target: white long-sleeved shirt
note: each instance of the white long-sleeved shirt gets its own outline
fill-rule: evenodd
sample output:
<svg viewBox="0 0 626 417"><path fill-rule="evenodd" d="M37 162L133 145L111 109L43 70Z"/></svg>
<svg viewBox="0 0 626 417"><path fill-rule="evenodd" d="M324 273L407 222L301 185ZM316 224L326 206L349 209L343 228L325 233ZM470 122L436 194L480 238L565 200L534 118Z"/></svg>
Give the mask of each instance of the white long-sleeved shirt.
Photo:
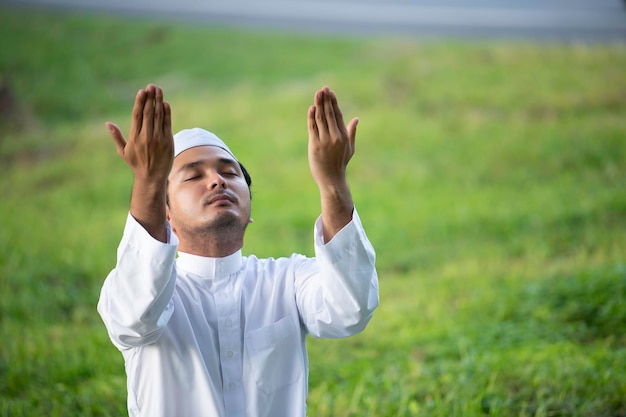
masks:
<svg viewBox="0 0 626 417"><path fill-rule="evenodd" d="M378 286L374 251L365 234L355 209L352 221L324 245L320 218L315 225L315 259L295 254L288 258L262 259L252 256L244 257L240 251L223 258L208 258L182 253L177 254L177 237L170 233L167 244L155 240L129 214L118 252L117 265L104 282L98 308L113 343L124 355L127 378L129 415L133 417L305 417L308 382L308 362L305 341L307 332L316 337L343 337L352 335L364 329L378 304Z"/></svg>

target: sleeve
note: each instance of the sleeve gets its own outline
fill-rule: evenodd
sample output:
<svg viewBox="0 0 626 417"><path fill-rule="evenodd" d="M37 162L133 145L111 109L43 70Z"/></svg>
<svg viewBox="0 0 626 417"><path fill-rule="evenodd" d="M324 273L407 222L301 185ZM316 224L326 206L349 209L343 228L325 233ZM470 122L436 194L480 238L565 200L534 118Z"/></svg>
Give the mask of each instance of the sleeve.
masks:
<svg viewBox="0 0 626 417"><path fill-rule="evenodd" d="M103 320L113 344L121 350L155 342L162 333L173 312L172 298L176 281L175 262L178 240L168 227L168 243L163 243L154 239L129 213L123 235L117 253L117 265L108 275L103 285L97 308Z"/></svg>
<svg viewBox="0 0 626 417"><path fill-rule="evenodd" d="M315 259L303 263L298 269L295 285L296 299L301 318L308 332L315 337L326 337L333 338L350 336L360 332L365 328L379 303L378 280L375 264L375 251L366 236L359 217L355 208L352 221L336 234L330 242L324 245L320 217L315 223Z"/></svg>

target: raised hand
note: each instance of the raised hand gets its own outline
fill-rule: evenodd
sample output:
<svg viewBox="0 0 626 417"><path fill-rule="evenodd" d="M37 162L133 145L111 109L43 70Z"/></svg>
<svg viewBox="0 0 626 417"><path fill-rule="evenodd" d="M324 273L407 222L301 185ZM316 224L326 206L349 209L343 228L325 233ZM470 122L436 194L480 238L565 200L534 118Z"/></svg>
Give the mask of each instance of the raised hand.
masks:
<svg viewBox="0 0 626 417"><path fill-rule="evenodd" d="M150 83L145 90L139 90L136 96L133 109L131 125L128 142L124 137L118 126L110 122L106 124L116 145L117 151L120 156L132 170L136 179L151 182L165 181L172 166L174 154L174 146L171 125L171 110L169 104L163 101L163 93L162 89Z"/></svg>
<svg viewBox="0 0 626 417"><path fill-rule="evenodd" d="M120 156L132 170L134 174L133 188L130 205L130 213L154 238L163 242L167 241L166 195L167 179L173 163L174 153L174 144L171 126L171 110L169 104L163 101L163 90L150 83L145 90L139 90L136 96L132 114L131 128L127 141L117 126L110 122L106 123Z"/></svg>
<svg viewBox="0 0 626 417"><path fill-rule="evenodd" d="M338 231L351 221L354 208L346 177L346 168L355 151L355 138L358 119L354 117L346 127L335 94L327 86L315 93L314 103L308 110L308 156L311 173L319 188L321 201L324 242L330 241Z"/></svg>
<svg viewBox="0 0 626 417"><path fill-rule="evenodd" d="M309 138L308 149L309 163L312 175L319 187L336 186L346 181L346 167L355 150L355 140L358 118L352 119L346 128L342 113L338 105L336 95L327 86L315 93L314 104L309 108L308 117L308 132Z"/></svg>

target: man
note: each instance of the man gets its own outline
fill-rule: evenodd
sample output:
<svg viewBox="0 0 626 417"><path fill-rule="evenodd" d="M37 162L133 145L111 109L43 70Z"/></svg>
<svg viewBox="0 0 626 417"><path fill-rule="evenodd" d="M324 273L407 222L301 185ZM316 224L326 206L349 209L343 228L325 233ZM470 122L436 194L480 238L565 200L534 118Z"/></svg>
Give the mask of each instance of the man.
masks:
<svg viewBox="0 0 626 417"><path fill-rule="evenodd" d="M117 266L105 280L97 307L114 345L123 353L128 381L128 407L130 416L163 417L238 416L305 417L308 382L308 362L304 337L309 333L316 337L345 337L363 331L378 304L378 286L374 251L367 239L353 205L346 178L346 167L354 152L357 118L346 127L334 93L326 87L317 92L308 113L309 165L321 196L321 216L315 224L315 259L295 254L288 258L270 259L242 256L244 233L250 221L250 176L228 147L216 135L196 127L171 135L171 110L160 88L150 84L136 96L128 142L115 124L107 123L119 154L133 171L134 179L128 219L118 251Z"/></svg>

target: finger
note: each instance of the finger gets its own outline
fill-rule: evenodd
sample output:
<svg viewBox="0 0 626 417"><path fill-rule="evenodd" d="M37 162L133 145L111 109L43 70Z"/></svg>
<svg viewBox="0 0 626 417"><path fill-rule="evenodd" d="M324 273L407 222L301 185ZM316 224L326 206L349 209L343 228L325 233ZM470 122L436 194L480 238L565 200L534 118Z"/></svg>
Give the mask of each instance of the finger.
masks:
<svg viewBox="0 0 626 417"><path fill-rule="evenodd" d="M153 131L158 132L163 132L163 118L164 114L163 105L163 92L161 88L157 87L156 86L155 91L154 119Z"/></svg>
<svg viewBox="0 0 626 417"><path fill-rule="evenodd" d="M149 137L151 137L153 132L154 120L155 94L155 85L149 84L146 88L146 100L144 104L143 115L142 132L145 128Z"/></svg>
<svg viewBox="0 0 626 417"><path fill-rule="evenodd" d="M171 112L171 108L168 102L164 102L163 105L164 114L163 129L164 133L169 134L171 134L172 124Z"/></svg>
<svg viewBox="0 0 626 417"><path fill-rule="evenodd" d="M324 101L324 110L326 117L326 121L328 128L329 133L333 133L336 138L340 133L338 128L333 106L332 102L331 93L327 86L325 88Z"/></svg>
<svg viewBox="0 0 626 417"><path fill-rule="evenodd" d="M126 144L127 143L121 131L118 126L110 122L106 122L105 124L109 131L109 132L115 143L118 155L123 157Z"/></svg>
<svg viewBox="0 0 626 417"><path fill-rule="evenodd" d="M315 121L320 135L328 131L324 110L324 91L323 89L316 92L314 99L314 104L316 108L315 111Z"/></svg>
<svg viewBox="0 0 626 417"><path fill-rule="evenodd" d="M138 135L141 130L143 119L143 111L145 103L146 97L146 93L143 89L138 91L136 95L132 116L131 124L130 135L131 140Z"/></svg>
<svg viewBox="0 0 626 417"><path fill-rule="evenodd" d="M334 113L337 126L341 131L345 126L343 115L339 107L336 95L332 90L330 93L333 110Z"/></svg>
<svg viewBox="0 0 626 417"><path fill-rule="evenodd" d="M313 105L309 107L307 120L308 120L308 124L309 138L314 139L312 138L319 139L319 134L315 117L316 117L316 109L315 105Z"/></svg>

